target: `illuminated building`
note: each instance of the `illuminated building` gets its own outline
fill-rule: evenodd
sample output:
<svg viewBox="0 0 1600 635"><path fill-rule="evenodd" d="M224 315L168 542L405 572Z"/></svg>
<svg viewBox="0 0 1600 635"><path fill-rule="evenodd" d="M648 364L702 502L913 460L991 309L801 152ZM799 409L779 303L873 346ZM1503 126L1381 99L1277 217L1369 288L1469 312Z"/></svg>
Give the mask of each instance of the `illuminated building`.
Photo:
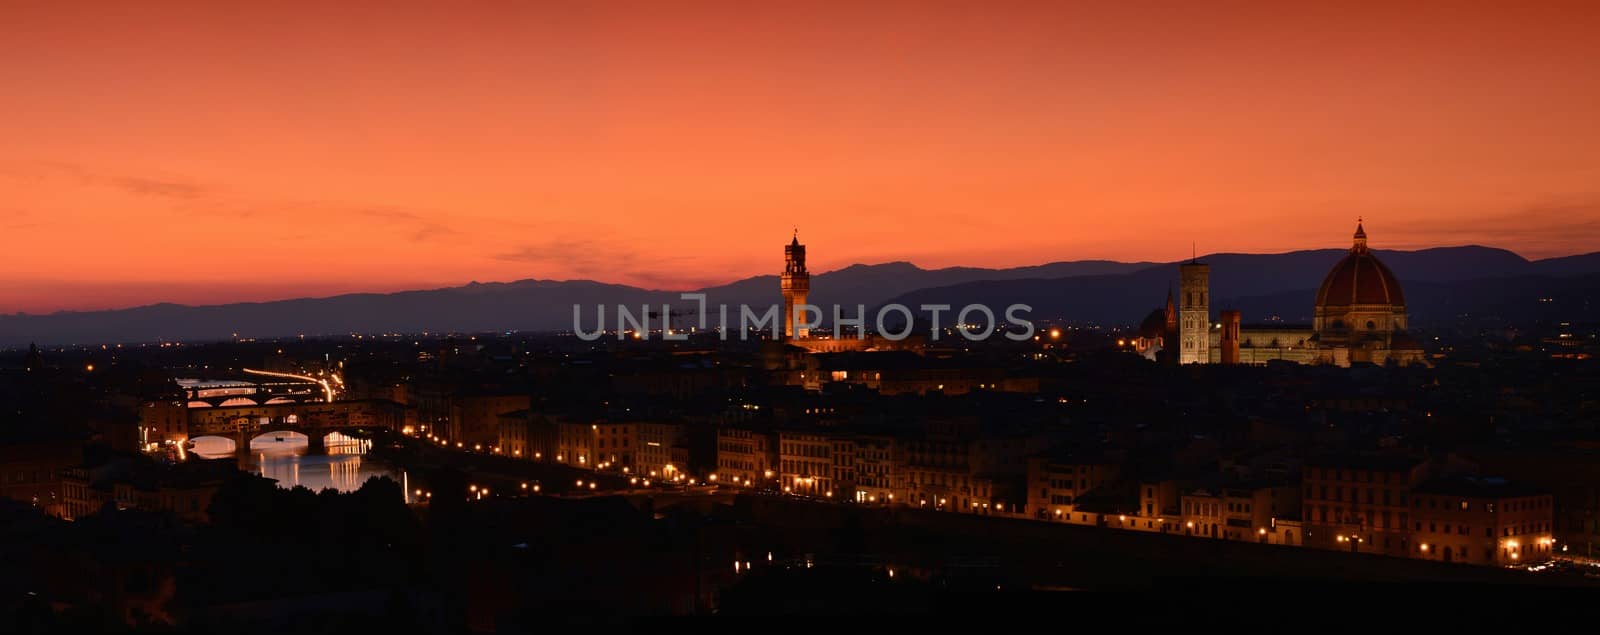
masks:
<svg viewBox="0 0 1600 635"><path fill-rule="evenodd" d="M177 444L186 442L188 433L188 417L186 404L182 402L159 400L144 403L139 412L140 443L143 448L148 449L153 445L158 446L170 443Z"/></svg>
<svg viewBox="0 0 1600 635"><path fill-rule="evenodd" d="M1031 457L1027 463L1027 503L1029 512L1037 519L1067 522L1088 522L1090 516L1074 516L1078 499L1090 491L1116 480L1120 474L1120 462L1106 457L1065 455L1052 457Z"/></svg>
<svg viewBox="0 0 1600 635"><path fill-rule="evenodd" d="M807 304L810 287L810 277L806 265L806 247L798 242L797 231L790 244L785 246L785 266L780 276L780 287L783 313L781 317L783 342L770 342L774 347L793 346L798 351L813 353L837 353L855 351L879 351L902 350L920 351L926 346L926 338L921 334L912 334L902 339L892 340L879 334L839 332L840 337L834 337L832 333L814 333L796 321L794 313L795 307ZM775 348L767 354L774 357L782 355L781 348ZM831 319L833 315L824 313L822 318ZM852 312L846 310L845 316L853 316ZM867 317L863 307L862 317Z"/></svg>
<svg viewBox="0 0 1600 635"><path fill-rule="evenodd" d="M1028 458L1045 450L1046 442L1042 436L1027 432L1001 433L985 428L979 420L960 419L928 421L922 438L904 440L906 503L932 509L965 513L989 513L997 508L1012 513L1022 513L1028 501L1027 482Z"/></svg>
<svg viewBox="0 0 1600 635"><path fill-rule="evenodd" d="M497 436L499 415L530 408L529 394L468 394L458 396L452 399L447 425L444 429L450 440L463 442L468 445L495 445Z"/></svg>
<svg viewBox="0 0 1600 635"><path fill-rule="evenodd" d="M1434 560L1485 565L1507 565L1542 562L1551 559L1554 549L1552 495L1536 489L1509 484L1501 478L1460 478L1429 480L1419 485L1411 496L1413 531L1411 557Z"/></svg>
<svg viewBox="0 0 1600 635"><path fill-rule="evenodd" d="M854 454L855 501L859 503L886 505L905 502L907 494L903 480L903 458L896 456L898 445L894 437L882 435L859 435L853 438Z"/></svg>
<svg viewBox="0 0 1600 635"><path fill-rule="evenodd" d="M1219 363L1227 365L1240 364L1241 332L1241 313L1236 310L1224 310L1219 313Z"/></svg>
<svg viewBox="0 0 1600 635"><path fill-rule="evenodd" d="M1178 315L1172 292L1169 287L1165 308L1152 311L1141 324L1136 337L1132 339L1131 346L1134 351L1152 361L1166 359L1175 353L1178 340Z"/></svg>
<svg viewBox="0 0 1600 635"><path fill-rule="evenodd" d="M832 473L832 457L833 443L828 435L820 432L797 430L779 430L776 435L778 450L778 473L780 485L792 493L819 496L833 490Z"/></svg>
<svg viewBox="0 0 1600 635"><path fill-rule="evenodd" d="M1180 265L1179 322L1179 364L1208 363L1207 341L1210 328L1209 307L1209 265L1197 262L1191 262Z"/></svg>
<svg viewBox="0 0 1600 635"><path fill-rule="evenodd" d="M1347 366L1353 362L1383 363L1390 360L1403 364L1421 362L1421 348L1406 335L1407 317L1404 298L1398 279L1368 248L1365 229L1358 223L1351 251L1330 271L1317 293L1313 327L1321 362Z"/></svg>
<svg viewBox="0 0 1600 635"><path fill-rule="evenodd" d="M582 469L594 470L597 434L595 433L598 424L566 420L557 420L549 422L554 442L544 456L548 462L553 455L555 462Z"/></svg>
<svg viewBox="0 0 1600 635"><path fill-rule="evenodd" d="M785 247L785 267L780 278L780 284L783 297L783 335L785 339L803 339L809 336L809 329L798 323L795 314L795 307L806 305L810 286L810 280L805 261L805 247L798 242L797 230L791 243Z"/></svg>
<svg viewBox="0 0 1600 635"><path fill-rule="evenodd" d="M516 458L535 460L536 456L542 458L542 447L535 448L538 435L533 414L528 409L499 414L498 421L498 433L495 445L500 448L502 454Z"/></svg>
<svg viewBox="0 0 1600 635"><path fill-rule="evenodd" d="M856 456L857 447L854 440L847 435L834 435L831 442L830 458L832 462L831 475L831 486L846 496L857 489Z"/></svg>
<svg viewBox="0 0 1600 635"><path fill-rule="evenodd" d="M1411 551L1410 533L1412 509L1409 499L1411 487L1423 478L1426 468L1420 460L1396 455L1335 455L1318 457L1307 461L1302 472L1301 517L1306 535L1303 544L1319 548L1403 556Z"/></svg>
<svg viewBox="0 0 1600 635"><path fill-rule="evenodd" d="M1299 544L1295 529L1279 527L1277 522L1280 517L1298 514L1301 505L1297 489L1289 485L1257 484L1232 484L1220 486L1195 488L1181 494L1181 519L1184 534L1248 542L1279 544Z"/></svg>
<svg viewBox="0 0 1600 635"><path fill-rule="evenodd" d="M1277 360L1309 364L1328 364L1347 367L1354 363L1425 363L1420 345L1409 335L1405 299L1398 279L1369 248L1364 227L1358 223L1349 252L1328 271L1314 299L1314 317L1311 326L1274 325L1268 326L1241 325L1238 311L1222 311L1220 322L1210 322L1209 266L1193 261L1180 265L1179 322L1179 363L1260 364ZM1153 360L1167 342L1154 311L1141 325L1131 349Z"/></svg>
<svg viewBox="0 0 1600 635"><path fill-rule="evenodd" d="M627 468L629 472L638 474L665 473L668 466L675 463L672 453L680 428L675 424L639 421L623 421L619 422L600 422L591 428L595 434L594 454L600 468L617 471Z"/></svg>
<svg viewBox="0 0 1600 635"><path fill-rule="evenodd" d="M1461 458L1487 473L1505 475L1516 483L1535 487L1552 495L1554 510L1552 533L1557 542L1572 555L1593 558L1600 557L1600 445L1593 441L1579 439L1562 441L1551 444L1522 444L1507 446L1488 446L1469 448L1456 453Z"/></svg>
<svg viewBox="0 0 1600 635"><path fill-rule="evenodd" d="M1139 506L1137 512L1142 517L1178 523L1181 519L1181 482L1168 479L1140 482L1139 487Z"/></svg>
<svg viewBox="0 0 1600 635"><path fill-rule="evenodd" d="M776 455L771 435L748 428L735 426L721 426L717 432L717 474L722 484L770 486L776 482L768 474L774 474Z"/></svg>

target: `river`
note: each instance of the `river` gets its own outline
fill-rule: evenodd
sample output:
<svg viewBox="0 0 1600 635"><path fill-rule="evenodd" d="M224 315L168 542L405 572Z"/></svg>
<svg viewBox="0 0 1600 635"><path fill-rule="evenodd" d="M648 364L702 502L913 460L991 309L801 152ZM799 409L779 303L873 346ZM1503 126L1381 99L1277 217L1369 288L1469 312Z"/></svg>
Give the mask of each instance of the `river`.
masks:
<svg viewBox="0 0 1600 635"><path fill-rule="evenodd" d="M388 476L401 484L408 504L413 496L406 470L396 469L366 457L371 441L333 433L326 438L326 454L307 454L309 438L297 433L283 433L276 435L264 435L251 442L251 452L240 467L277 481L278 486L286 489L301 485L316 492L330 488L343 492L355 491L371 477ZM205 458L228 458L234 456L233 440L209 436L194 439L193 453Z"/></svg>

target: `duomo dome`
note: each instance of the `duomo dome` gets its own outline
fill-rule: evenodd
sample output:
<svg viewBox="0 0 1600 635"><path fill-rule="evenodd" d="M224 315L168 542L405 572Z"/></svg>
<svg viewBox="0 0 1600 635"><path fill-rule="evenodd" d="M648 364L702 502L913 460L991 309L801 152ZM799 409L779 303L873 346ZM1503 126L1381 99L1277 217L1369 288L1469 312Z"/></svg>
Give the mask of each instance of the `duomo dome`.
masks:
<svg viewBox="0 0 1600 635"><path fill-rule="evenodd" d="M1314 330L1324 335L1359 336L1365 334L1383 334L1406 330L1406 313L1404 296L1398 279L1368 248L1364 229L1359 223L1350 252L1333 267L1324 279L1316 296L1314 310Z"/></svg>

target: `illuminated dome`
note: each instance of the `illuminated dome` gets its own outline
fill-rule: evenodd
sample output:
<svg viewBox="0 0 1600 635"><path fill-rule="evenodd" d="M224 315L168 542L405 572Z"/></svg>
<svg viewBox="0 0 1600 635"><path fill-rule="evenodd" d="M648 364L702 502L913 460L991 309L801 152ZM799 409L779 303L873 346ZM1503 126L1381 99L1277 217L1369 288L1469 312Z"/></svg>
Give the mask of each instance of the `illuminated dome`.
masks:
<svg viewBox="0 0 1600 635"><path fill-rule="evenodd" d="M1398 278L1367 248L1367 237L1362 226L1358 223L1353 245L1349 253L1332 268L1323 281L1316 296L1315 309L1315 329L1320 332L1379 332L1402 331L1406 329L1405 302Z"/></svg>
<svg viewBox="0 0 1600 635"><path fill-rule="evenodd" d="M1326 276L1316 296L1316 307L1329 308L1357 305L1405 305L1400 285L1393 273L1367 248L1365 230L1358 224L1353 248Z"/></svg>

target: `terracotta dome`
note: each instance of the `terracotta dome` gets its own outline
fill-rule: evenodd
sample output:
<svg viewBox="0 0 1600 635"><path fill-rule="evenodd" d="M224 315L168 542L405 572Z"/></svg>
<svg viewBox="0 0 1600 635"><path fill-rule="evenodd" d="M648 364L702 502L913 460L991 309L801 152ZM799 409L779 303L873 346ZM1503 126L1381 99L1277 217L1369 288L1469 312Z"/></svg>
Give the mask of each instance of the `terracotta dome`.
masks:
<svg viewBox="0 0 1600 635"><path fill-rule="evenodd" d="M1316 307L1320 309L1358 305L1390 305L1398 307L1405 304L1399 281L1389 269L1367 248L1365 230L1358 224L1354 245L1349 253L1333 267L1324 280L1316 296Z"/></svg>
<svg viewBox="0 0 1600 635"><path fill-rule="evenodd" d="M1141 337L1152 338L1163 337L1166 327L1166 311L1163 309L1156 309L1149 314L1140 325L1138 332Z"/></svg>

